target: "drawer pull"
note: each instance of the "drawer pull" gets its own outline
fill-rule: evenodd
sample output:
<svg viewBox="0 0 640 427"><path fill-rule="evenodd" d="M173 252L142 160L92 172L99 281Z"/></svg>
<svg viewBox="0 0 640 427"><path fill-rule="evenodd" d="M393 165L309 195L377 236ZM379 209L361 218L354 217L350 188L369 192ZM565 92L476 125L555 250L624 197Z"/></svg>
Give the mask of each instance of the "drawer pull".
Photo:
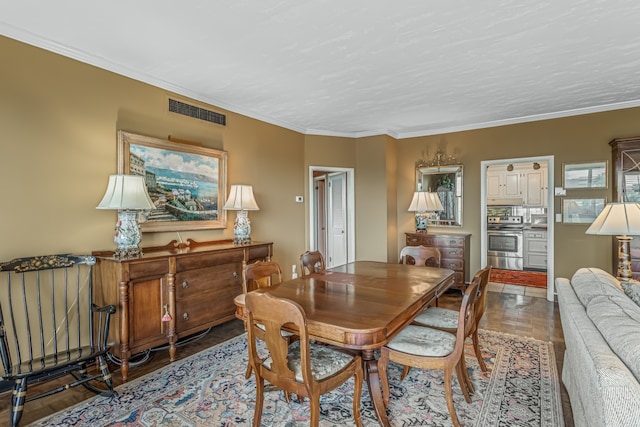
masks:
<svg viewBox="0 0 640 427"><path fill-rule="evenodd" d="M190 319L189 318L189 316L187 312L186 311L183 315L183 319L186 320Z"/></svg>
<svg viewBox="0 0 640 427"><path fill-rule="evenodd" d="M183 289L187 289L189 286L188 282L187 281L183 281L182 283L182 287Z"/></svg>
<svg viewBox="0 0 640 427"><path fill-rule="evenodd" d="M234 271L232 274L233 274L233 277L237 279L238 277L238 273Z"/></svg>

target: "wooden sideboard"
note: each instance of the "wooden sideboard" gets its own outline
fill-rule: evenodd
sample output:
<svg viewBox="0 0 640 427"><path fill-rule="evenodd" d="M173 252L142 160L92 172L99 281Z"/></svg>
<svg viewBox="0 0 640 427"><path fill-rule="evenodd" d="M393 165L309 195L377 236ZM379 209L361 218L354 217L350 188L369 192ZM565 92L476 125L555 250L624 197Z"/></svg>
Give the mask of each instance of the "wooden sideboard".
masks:
<svg viewBox="0 0 640 427"><path fill-rule="evenodd" d="M470 238L471 234L467 233L443 232L434 232L430 231L426 233L406 233L406 246L419 246L419 245L438 248L441 254L440 267L450 269L454 271L454 281L452 287L459 289L462 291L466 290L466 284L470 282L469 268L470 256Z"/></svg>
<svg viewBox="0 0 640 427"><path fill-rule="evenodd" d="M244 245L234 245L232 240L201 242L188 240L187 244L179 244L174 241L163 247L143 248L144 256L132 259L115 259L112 252L94 252L97 262L94 268L94 299L98 305L114 304L117 308L110 330L111 353L121 360L121 369L123 381L127 380L130 358L137 353L167 344L171 361L175 360L177 340L235 318L234 297L243 292L244 282L243 277L244 265L259 260L270 260L272 255L272 243L252 243Z"/></svg>

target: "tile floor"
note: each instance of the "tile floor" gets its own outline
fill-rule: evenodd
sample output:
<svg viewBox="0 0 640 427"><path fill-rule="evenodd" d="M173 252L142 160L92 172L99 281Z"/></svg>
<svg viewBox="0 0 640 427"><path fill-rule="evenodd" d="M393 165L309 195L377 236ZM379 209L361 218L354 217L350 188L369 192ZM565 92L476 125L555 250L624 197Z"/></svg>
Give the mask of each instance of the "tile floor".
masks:
<svg viewBox="0 0 640 427"><path fill-rule="evenodd" d="M493 282L489 282L488 287L488 292L495 292L511 294L531 296L532 297L546 298L546 288L539 288L528 286L523 286L510 284L506 284Z"/></svg>

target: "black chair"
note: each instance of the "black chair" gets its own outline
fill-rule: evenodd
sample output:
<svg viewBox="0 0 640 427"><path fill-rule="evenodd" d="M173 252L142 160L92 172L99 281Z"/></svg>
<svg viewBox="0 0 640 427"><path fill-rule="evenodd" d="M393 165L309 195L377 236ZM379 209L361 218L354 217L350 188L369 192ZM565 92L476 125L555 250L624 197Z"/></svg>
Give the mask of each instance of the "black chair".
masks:
<svg viewBox="0 0 640 427"><path fill-rule="evenodd" d="M96 261L94 256L50 255L16 259L0 264L0 357L3 368L2 378L14 382L10 425L18 426L25 403L81 385L96 393L108 395L114 395L113 383L105 356L109 348L107 343L110 317L116 310L114 306L97 307L93 304L92 267ZM53 387L37 395L27 397L28 385L57 378L68 374L74 376L70 383Z"/></svg>

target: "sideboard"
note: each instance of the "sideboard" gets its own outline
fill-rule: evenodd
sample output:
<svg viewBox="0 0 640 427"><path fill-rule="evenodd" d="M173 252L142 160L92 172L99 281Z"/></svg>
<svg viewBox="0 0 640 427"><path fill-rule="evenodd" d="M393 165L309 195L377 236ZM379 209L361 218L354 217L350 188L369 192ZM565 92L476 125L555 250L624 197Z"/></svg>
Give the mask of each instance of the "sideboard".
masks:
<svg viewBox="0 0 640 427"><path fill-rule="evenodd" d="M470 252L470 238L471 234L458 232L443 232L431 230L425 233L406 233L406 246L419 246L419 245L438 248L441 254L440 267L449 269L454 271L454 280L452 288L456 288L464 292L466 289L466 285L470 280L469 272Z"/></svg>
<svg viewBox="0 0 640 427"><path fill-rule="evenodd" d="M111 353L120 360L123 381L127 381L130 358L137 353L164 345L168 346L170 360L175 361L177 339L197 333L235 318L234 296L243 293L244 285L243 273L245 264L259 260L271 260L273 243L253 243L242 245L234 245L232 240L198 242L190 239L185 243L171 242L164 246L143 249L144 255L138 258L126 259L115 259L111 251L94 251L97 260L94 270L94 298L97 305L114 304L118 312L113 316L109 339L113 344Z"/></svg>

